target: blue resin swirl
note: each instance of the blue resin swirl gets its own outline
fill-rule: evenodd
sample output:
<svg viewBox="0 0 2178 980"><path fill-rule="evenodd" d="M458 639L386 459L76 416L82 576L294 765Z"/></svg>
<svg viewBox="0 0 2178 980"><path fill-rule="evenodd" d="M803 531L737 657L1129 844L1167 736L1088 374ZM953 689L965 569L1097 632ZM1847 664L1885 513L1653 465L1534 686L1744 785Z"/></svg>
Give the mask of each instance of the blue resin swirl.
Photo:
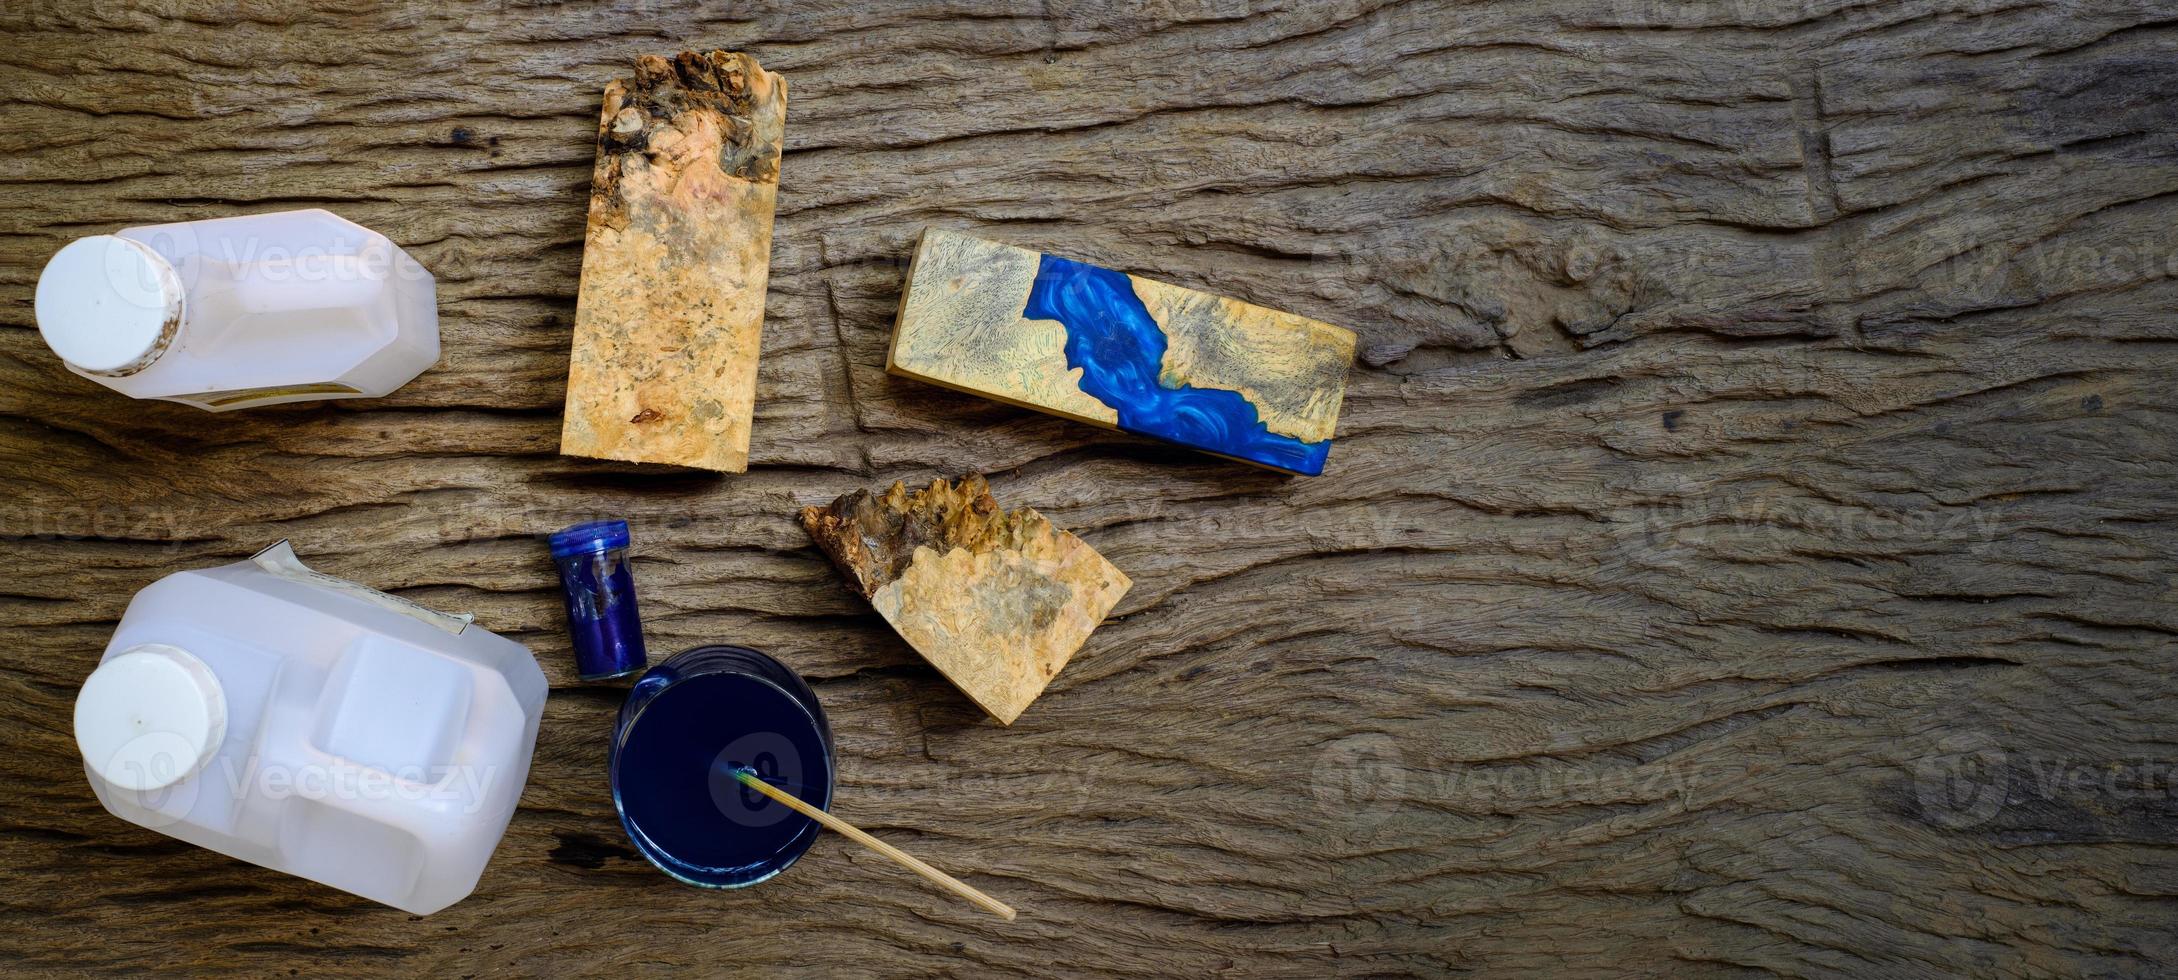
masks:
<svg viewBox="0 0 2178 980"><path fill-rule="evenodd" d="M1307 475L1321 473L1332 440L1309 442L1270 432L1253 403L1237 391L1190 386L1166 387L1159 378L1167 343L1165 335L1134 290L1132 280L1124 274L1044 253L1023 313L1025 318L1057 320L1066 330L1065 355L1069 367L1083 370L1080 389L1115 410L1121 429Z"/></svg>

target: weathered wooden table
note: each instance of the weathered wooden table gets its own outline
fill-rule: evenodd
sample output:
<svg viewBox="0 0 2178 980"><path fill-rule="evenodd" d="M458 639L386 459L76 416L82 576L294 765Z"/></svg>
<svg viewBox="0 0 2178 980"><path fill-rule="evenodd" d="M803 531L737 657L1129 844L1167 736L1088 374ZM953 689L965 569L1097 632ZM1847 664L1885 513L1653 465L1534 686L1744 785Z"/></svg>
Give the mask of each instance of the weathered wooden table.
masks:
<svg viewBox="0 0 2178 980"><path fill-rule="evenodd" d="M103 0L0 11L0 312L1 624L0 955L8 972L94 968L224 973L564 974L666 966L707 971L1412 974L1455 972L2154 974L2178 971L2178 587L2178 248L2178 8L2170 4L1305 3L1255 11L1237 0L549 5L368 2L307 14L269 0ZM234 561L283 536L321 567L450 610L532 645L554 684L526 797L474 896L424 920L184 845L105 815L85 785L70 732L70 702L133 592L167 572ZM638 53L746 48L793 84L751 472L724 478L556 456L598 93ZM1364 337L1328 476L1297 481L888 377L881 367L907 246L926 223L961 228L1341 323ZM121 398L63 371L32 330L32 282L64 239L135 224L319 205L388 233L439 276L442 363L387 400L219 415ZM843 749L838 812L1023 908L1009 926L830 837L781 880L732 894L676 886L626 847L604 781L607 730L625 686L575 681L541 532L599 514L633 519L653 650L727 640L770 649L817 685ZM1009 730L986 721L847 592L792 515L852 488L968 471L1079 532L1138 584L1048 693Z"/></svg>

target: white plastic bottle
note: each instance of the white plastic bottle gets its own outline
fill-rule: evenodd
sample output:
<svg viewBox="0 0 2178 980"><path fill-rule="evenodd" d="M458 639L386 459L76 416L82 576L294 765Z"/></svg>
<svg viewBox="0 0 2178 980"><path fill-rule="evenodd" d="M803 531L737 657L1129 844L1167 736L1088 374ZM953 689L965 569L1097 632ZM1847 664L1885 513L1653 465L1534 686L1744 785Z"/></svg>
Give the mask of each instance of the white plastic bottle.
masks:
<svg viewBox="0 0 2178 980"><path fill-rule="evenodd" d="M70 242L47 262L35 291L35 313L43 339L71 371L132 397L164 399L215 411L321 399L384 396L436 363L439 347L434 280L426 270L384 236L323 210L314 209L127 228Z"/></svg>
<svg viewBox="0 0 2178 980"><path fill-rule="evenodd" d="M305 568L283 541L245 562L166 576L137 594L74 705L75 731L93 790L111 814L236 858L323 883L418 915L431 913L469 895L507 826L525 784L548 685L528 648L450 616Z"/></svg>

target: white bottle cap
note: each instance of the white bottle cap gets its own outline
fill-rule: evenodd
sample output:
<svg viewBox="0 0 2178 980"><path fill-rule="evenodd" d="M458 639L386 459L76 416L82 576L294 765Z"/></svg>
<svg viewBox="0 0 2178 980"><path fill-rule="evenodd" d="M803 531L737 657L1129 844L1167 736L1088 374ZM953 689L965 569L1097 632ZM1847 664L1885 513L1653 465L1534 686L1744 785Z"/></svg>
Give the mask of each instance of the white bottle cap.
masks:
<svg viewBox="0 0 2178 980"><path fill-rule="evenodd" d="M202 660L182 649L164 644L141 644L101 663L85 682L74 705L74 726L78 746L93 774L122 790L157 790L194 774L216 753L225 733L226 714L223 689L214 673Z"/></svg>
<svg viewBox="0 0 2178 980"><path fill-rule="evenodd" d="M181 329L184 289L170 262L140 242L109 235L83 237L63 247L45 265L35 292L35 312L41 335L50 348L67 363L88 373L123 376L140 371L156 360Z"/></svg>

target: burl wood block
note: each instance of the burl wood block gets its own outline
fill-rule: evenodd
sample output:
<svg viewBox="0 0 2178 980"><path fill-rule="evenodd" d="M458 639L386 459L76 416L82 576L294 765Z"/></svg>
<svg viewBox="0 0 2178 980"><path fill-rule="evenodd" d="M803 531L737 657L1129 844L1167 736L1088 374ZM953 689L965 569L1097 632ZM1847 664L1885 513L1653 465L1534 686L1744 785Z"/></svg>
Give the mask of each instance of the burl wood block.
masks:
<svg viewBox="0 0 2178 980"><path fill-rule="evenodd" d="M1351 331L1307 318L938 228L923 232L901 301L888 364L890 372L1061 416L1167 441L1303 476L1320 474L1329 451L1357 338Z"/></svg>
<svg viewBox="0 0 2178 980"><path fill-rule="evenodd" d="M714 51L638 58L633 78L613 81L604 90L561 443L563 454L742 472L746 469L788 85L746 54Z"/></svg>
<svg viewBox="0 0 2178 980"><path fill-rule="evenodd" d="M907 642L990 715L1009 725L1045 688L1129 588L1131 580L1075 535L1056 528L1033 509L1001 510L981 476L969 476L955 484L940 480L912 494L898 482L880 496L862 490L800 513L804 527L849 580Z"/></svg>

